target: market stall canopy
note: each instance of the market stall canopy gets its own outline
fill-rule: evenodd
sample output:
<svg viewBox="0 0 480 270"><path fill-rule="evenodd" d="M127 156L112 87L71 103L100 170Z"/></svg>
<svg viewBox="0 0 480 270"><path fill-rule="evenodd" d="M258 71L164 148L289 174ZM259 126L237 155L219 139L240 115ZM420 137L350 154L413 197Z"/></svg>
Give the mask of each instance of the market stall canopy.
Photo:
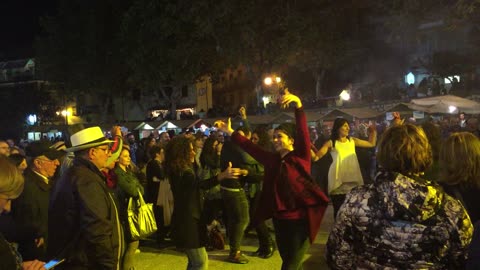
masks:
<svg viewBox="0 0 480 270"><path fill-rule="evenodd" d="M320 119L329 121L334 120L337 118L344 118L351 121L354 119L373 119L377 117L378 115L383 114L375 110L368 108L364 107L362 108L349 108L335 109L331 111L324 115L324 116Z"/></svg>
<svg viewBox="0 0 480 270"><path fill-rule="evenodd" d="M174 124L170 121L165 121L157 127L155 128L158 130L167 129L165 130L176 129L181 129L181 128Z"/></svg>
<svg viewBox="0 0 480 270"><path fill-rule="evenodd" d="M196 129L200 128L201 125L204 124L204 120L202 119L186 119L184 120L172 120L170 121L171 123L179 128L183 129L198 128Z"/></svg>
<svg viewBox="0 0 480 270"><path fill-rule="evenodd" d="M409 105L411 104L407 103L398 103L396 104L392 104L394 105L390 106L384 110L384 113L389 112L399 112L400 114L407 113L411 113L416 110L410 108Z"/></svg>
<svg viewBox="0 0 480 270"><path fill-rule="evenodd" d="M295 118L294 113L290 113L282 112L273 117L275 118L273 118L270 122L272 124L293 123L295 123Z"/></svg>
<svg viewBox="0 0 480 270"><path fill-rule="evenodd" d="M445 95L443 96L439 96L417 99L412 99L409 105L409 108L420 111L423 111L429 113L455 113L464 112L468 114L480 114L480 103L472 100L467 99L452 95Z"/></svg>
<svg viewBox="0 0 480 270"><path fill-rule="evenodd" d="M153 122L150 123L146 122L142 122L142 123L135 127L134 130L153 130L155 129L154 125L156 124Z"/></svg>
<svg viewBox="0 0 480 270"><path fill-rule="evenodd" d="M307 111L307 110L305 111L307 122L317 122L322 119L323 116L325 115L320 112L316 111ZM293 117L294 117L293 113L292 116Z"/></svg>

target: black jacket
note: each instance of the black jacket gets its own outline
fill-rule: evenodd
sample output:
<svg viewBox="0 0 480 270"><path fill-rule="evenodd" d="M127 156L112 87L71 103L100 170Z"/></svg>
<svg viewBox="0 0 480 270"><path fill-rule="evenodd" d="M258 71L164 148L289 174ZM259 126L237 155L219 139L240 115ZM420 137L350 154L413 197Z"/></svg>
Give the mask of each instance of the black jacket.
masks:
<svg viewBox="0 0 480 270"><path fill-rule="evenodd" d="M56 268L63 269L119 269L123 244L123 234L119 220L117 206L112 196L108 191L103 174L90 162L82 158L75 158L73 165L56 184L52 191L49 209L49 230L50 242L48 248L48 255L52 258L65 257L67 261Z"/></svg>
<svg viewBox="0 0 480 270"><path fill-rule="evenodd" d="M199 248L205 246L206 242L206 225L202 217L203 204L204 199L199 189L207 189L219 184L219 182L216 177L205 180L199 180L195 175L192 169L174 175L170 175L171 187L174 198L174 209L172 217L172 222L174 234L174 239L175 243L178 248Z"/></svg>
<svg viewBox="0 0 480 270"><path fill-rule="evenodd" d="M14 218L16 226L19 230L24 239L19 240L19 250L24 260L35 260L33 259L45 260L46 247L48 243L48 211L50 191L51 188L49 184L45 183L44 179L30 169L25 170L25 185L22 194L12 202L12 214ZM37 248L34 239L44 237L44 246Z"/></svg>
<svg viewBox="0 0 480 270"><path fill-rule="evenodd" d="M145 191L145 200L150 203L153 203L155 206L157 202L158 193L159 189L159 184L160 184L159 180L163 180L166 178L165 171L159 161L153 159L148 162L148 163L146 167L146 173L147 183ZM159 179L156 181L154 181L154 177Z"/></svg>

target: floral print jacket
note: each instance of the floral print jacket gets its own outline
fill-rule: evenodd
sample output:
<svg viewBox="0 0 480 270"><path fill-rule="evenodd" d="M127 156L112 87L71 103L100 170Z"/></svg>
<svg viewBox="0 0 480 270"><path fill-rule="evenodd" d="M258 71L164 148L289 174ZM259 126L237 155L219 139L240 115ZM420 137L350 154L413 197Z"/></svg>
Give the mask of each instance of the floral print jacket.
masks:
<svg viewBox="0 0 480 270"><path fill-rule="evenodd" d="M329 236L327 244L327 262L332 269L462 269L465 263L468 246L472 238L473 228L468 215L460 202L444 193L439 186L431 182L418 178L414 179L398 173L380 171L377 175L373 184L358 187L352 190L348 195L338 214L335 224Z"/></svg>

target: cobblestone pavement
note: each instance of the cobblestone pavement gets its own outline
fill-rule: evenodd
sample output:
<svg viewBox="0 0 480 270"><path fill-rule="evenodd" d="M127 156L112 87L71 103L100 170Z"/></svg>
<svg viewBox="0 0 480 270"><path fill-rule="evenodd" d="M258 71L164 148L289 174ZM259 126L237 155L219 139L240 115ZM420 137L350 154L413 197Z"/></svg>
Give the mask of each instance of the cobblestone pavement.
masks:
<svg viewBox="0 0 480 270"><path fill-rule="evenodd" d="M249 256L249 253L254 252L257 248L258 243L255 235L250 234L245 237L242 247L242 250L250 261L248 264L242 265L233 264L225 261L228 255L228 247L222 251L213 251L209 252L209 269L234 270L240 269L243 270L269 270L280 269L281 263L281 259L277 251L273 257L266 259L262 259L257 257ZM185 270L187 263L186 255L175 250L175 248L157 249L147 243L142 243L140 248L141 252L136 255L137 263L137 270L163 269L170 270ZM330 229L333 224L333 208L329 206L322 223L320 231L314 243L305 256L304 266L304 270L316 270L329 269L326 265L324 257L325 245Z"/></svg>

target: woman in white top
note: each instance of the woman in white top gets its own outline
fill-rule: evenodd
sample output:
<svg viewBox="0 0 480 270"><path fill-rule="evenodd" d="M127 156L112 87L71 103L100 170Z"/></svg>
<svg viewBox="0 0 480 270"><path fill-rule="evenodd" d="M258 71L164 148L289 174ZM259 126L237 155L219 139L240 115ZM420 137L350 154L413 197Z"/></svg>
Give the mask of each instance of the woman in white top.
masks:
<svg viewBox="0 0 480 270"><path fill-rule="evenodd" d="M334 207L334 218L343 203L348 192L355 187L363 184L363 180L359 164L355 150L355 147L363 147L368 148L375 147L376 141L376 130L374 125L369 127L370 132L368 141L349 136L350 127L348 121L342 118L337 118L334 123L332 130L331 139L326 142L318 151L314 160L321 159L328 151L331 154L333 161L330 167L328 175L328 192Z"/></svg>

